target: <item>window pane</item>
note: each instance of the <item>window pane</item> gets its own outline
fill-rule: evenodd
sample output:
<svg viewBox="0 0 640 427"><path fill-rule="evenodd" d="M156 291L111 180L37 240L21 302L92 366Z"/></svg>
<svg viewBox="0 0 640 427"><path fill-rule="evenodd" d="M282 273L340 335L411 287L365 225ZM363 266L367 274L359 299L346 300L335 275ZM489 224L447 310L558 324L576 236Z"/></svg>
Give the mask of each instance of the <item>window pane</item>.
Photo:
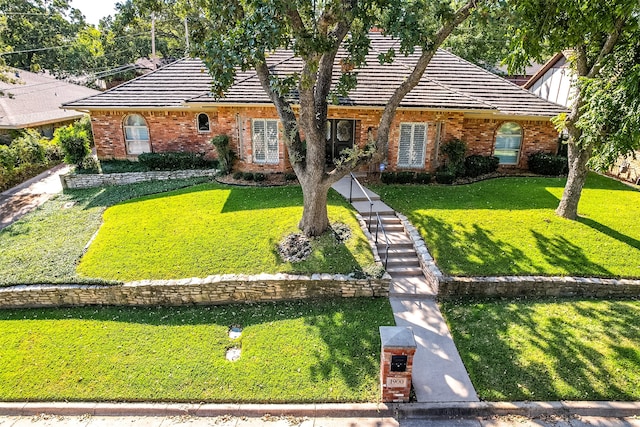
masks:
<svg viewBox="0 0 640 427"><path fill-rule="evenodd" d="M146 127L146 123L143 117L139 115L135 114L127 116L126 120L125 125L130 126L142 126Z"/></svg>
<svg viewBox="0 0 640 427"><path fill-rule="evenodd" d="M510 122L502 125L497 132L495 144L494 155L499 158L501 164L517 164L519 152L522 141L522 127L516 123Z"/></svg>
<svg viewBox="0 0 640 427"><path fill-rule="evenodd" d="M210 126L208 114L202 113L198 115L198 130L201 131L208 131L210 130Z"/></svg>
<svg viewBox="0 0 640 427"><path fill-rule="evenodd" d="M353 126L351 121L347 120L342 120L337 123L336 136L338 141L343 142L347 142L351 141L352 137L352 128Z"/></svg>

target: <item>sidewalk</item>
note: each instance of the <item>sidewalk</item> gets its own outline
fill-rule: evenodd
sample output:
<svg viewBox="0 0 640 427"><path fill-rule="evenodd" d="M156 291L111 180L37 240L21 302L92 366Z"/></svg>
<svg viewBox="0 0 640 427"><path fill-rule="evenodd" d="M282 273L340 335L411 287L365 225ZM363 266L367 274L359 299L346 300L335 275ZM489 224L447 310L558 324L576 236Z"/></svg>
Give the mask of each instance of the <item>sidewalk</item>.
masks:
<svg viewBox="0 0 640 427"><path fill-rule="evenodd" d="M48 200L54 195L62 192L62 186L59 175L66 173L71 169L68 165L59 165L23 183L0 194L0 230L8 226L41 205Z"/></svg>
<svg viewBox="0 0 640 427"><path fill-rule="evenodd" d="M478 402L479 400L454 343L451 334L428 285L422 274L410 279L418 285L406 286L406 278L399 279L394 273L390 273L394 280L392 294L390 300L397 326L411 326L415 337L417 346L414 361L412 383L418 402ZM351 184L351 177L344 177L332 187L349 201L350 195L354 206L364 218L369 215L370 204L367 197L373 202L373 213L394 213L392 208L380 201L380 197L369 189L365 189L366 196L356 183ZM402 230L398 235L405 235Z"/></svg>

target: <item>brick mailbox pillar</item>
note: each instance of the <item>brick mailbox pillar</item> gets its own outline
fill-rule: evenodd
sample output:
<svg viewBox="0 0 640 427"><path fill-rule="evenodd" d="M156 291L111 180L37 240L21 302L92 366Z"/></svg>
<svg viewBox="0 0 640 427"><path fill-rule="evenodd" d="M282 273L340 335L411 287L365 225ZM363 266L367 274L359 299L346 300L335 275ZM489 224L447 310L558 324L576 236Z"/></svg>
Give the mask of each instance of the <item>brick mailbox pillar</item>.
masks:
<svg viewBox="0 0 640 427"><path fill-rule="evenodd" d="M382 349L381 350L381 362L380 371L382 402L408 402L410 397L412 373L413 359L416 349L416 344L412 329L409 327L398 327L380 326L380 332Z"/></svg>

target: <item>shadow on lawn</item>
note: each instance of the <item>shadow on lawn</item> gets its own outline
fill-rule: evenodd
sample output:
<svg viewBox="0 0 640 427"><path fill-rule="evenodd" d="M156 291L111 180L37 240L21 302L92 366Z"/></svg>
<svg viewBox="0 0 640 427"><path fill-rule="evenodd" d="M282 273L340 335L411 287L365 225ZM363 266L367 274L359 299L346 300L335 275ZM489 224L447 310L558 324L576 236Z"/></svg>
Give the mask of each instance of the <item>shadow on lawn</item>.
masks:
<svg viewBox="0 0 640 427"><path fill-rule="evenodd" d="M603 302L573 301L577 318L565 314L569 307L558 306L559 314L546 319L536 311L534 301L518 301L514 308L509 301L463 302L458 301L444 304L456 343L473 383L483 400L640 400L640 390L635 383L640 366L640 350L637 345L627 346L612 344L625 342L637 344L640 336L637 307L624 302ZM609 319L602 321L603 329L600 333L605 335L608 343L596 342L591 338L598 322L591 323L590 319ZM535 353L551 358L545 361ZM614 354L606 354L607 347ZM519 328L516 334L511 328Z"/></svg>
<svg viewBox="0 0 640 427"><path fill-rule="evenodd" d="M522 264L535 266L532 260L519 248L509 243L493 238L492 233L474 223L471 230L456 231L450 224L428 215L415 214L410 218L414 224L419 227L420 231L426 238L427 245L432 249L439 265L448 273L466 275L486 275L487 267L493 272L499 271L500 274L522 274ZM465 246L464 242L469 242Z"/></svg>
<svg viewBox="0 0 640 427"><path fill-rule="evenodd" d="M602 266L590 261L583 251L583 249L561 236L557 236L550 238L532 230L531 232L535 239L540 252L546 259L549 264L557 267L561 267L566 273L579 272L581 276L588 276L611 277L615 276L611 272Z"/></svg>
<svg viewBox="0 0 640 427"><path fill-rule="evenodd" d="M623 234L618 231L611 228L605 225L591 219L583 217L579 217L577 221L586 225L610 237L635 248L640 250L640 241L630 236Z"/></svg>

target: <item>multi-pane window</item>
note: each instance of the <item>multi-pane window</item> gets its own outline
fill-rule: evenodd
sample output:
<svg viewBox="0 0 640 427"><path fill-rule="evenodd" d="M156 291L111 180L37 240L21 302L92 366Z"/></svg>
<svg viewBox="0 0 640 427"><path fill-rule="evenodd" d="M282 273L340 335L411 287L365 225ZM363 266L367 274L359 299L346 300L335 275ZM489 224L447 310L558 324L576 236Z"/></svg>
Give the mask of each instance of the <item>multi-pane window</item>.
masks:
<svg viewBox="0 0 640 427"><path fill-rule="evenodd" d="M127 152L128 154L135 155L150 152L150 145L149 130L146 121L141 115L135 114L131 114L126 117L124 123L124 128Z"/></svg>
<svg viewBox="0 0 640 427"><path fill-rule="evenodd" d="M197 117L198 132L210 132L210 123L208 115L205 113L199 113Z"/></svg>
<svg viewBox="0 0 640 427"><path fill-rule="evenodd" d="M413 168L424 168L427 137L427 123L400 123L400 137L398 153L398 167Z"/></svg>
<svg viewBox="0 0 640 427"><path fill-rule="evenodd" d="M500 164L513 165L518 163L522 139L522 127L516 123L509 122L503 124L499 129L496 135L496 140L495 144L494 155L500 159Z"/></svg>
<svg viewBox="0 0 640 427"><path fill-rule="evenodd" d="M253 160L255 163L268 164L278 164L279 162L278 124L278 120L260 119L253 119L252 124L253 154Z"/></svg>

